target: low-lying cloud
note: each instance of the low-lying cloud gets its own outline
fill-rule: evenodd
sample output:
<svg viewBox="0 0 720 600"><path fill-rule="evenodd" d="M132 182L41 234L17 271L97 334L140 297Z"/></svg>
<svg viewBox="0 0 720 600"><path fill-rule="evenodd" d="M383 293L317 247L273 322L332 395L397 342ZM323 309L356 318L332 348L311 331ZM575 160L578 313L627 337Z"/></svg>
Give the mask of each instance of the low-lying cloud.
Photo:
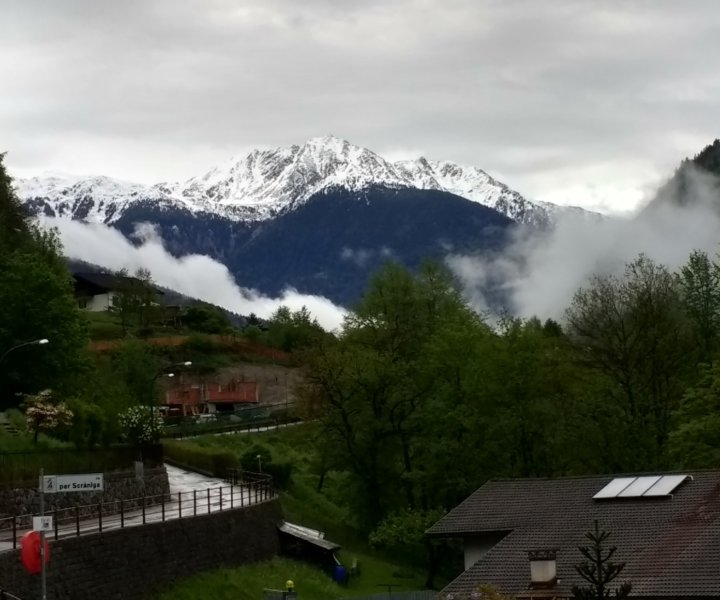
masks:
<svg viewBox="0 0 720 600"><path fill-rule="evenodd" d="M683 192L681 205L674 190L668 190L637 215L626 218L587 219L572 214L562 217L552 231L541 233L524 229L518 230L509 246L502 253L491 256L475 256L453 255L447 258L448 265L460 280L474 308L482 312L491 312L493 291L509 301L508 311L521 317L561 318L578 288L586 284L592 275L600 273L620 274L626 265L642 253L674 270L684 264L693 250L703 250L714 256L720 242L720 219L716 181L706 174L688 171L688 186Z"/></svg>
<svg viewBox="0 0 720 600"><path fill-rule="evenodd" d="M370 260L374 260L379 257L382 260L392 259L394 256L392 249L384 246L378 250L365 248L359 248L355 249L344 246L339 257L344 261L350 262L360 268L365 268Z"/></svg>
<svg viewBox="0 0 720 600"><path fill-rule="evenodd" d="M302 294L291 288L286 289L279 298L271 298L263 295L255 290L238 286L227 267L207 256L194 254L176 258L167 251L151 225L143 224L136 229L134 237L142 243L136 247L119 232L107 226L63 219L43 218L41 222L43 226L56 228L60 236L65 254L71 258L82 260L113 270L126 269L132 272L139 268L149 269L156 284L179 292L188 296L212 303L237 313L246 315L253 313L262 318L268 318L282 304L296 311L304 305L325 329L332 330L340 326L346 311L329 300L320 296Z"/></svg>

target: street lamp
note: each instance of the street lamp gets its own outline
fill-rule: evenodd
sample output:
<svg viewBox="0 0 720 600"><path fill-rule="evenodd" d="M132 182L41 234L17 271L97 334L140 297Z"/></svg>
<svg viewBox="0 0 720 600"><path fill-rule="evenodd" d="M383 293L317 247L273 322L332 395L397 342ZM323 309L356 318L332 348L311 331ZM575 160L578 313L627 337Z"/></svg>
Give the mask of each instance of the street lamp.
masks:
<svg viewBox="0 0 720 600"><path fill-rule="evenodd" d="M44 345L49 343L49 341L46 337L41 339L38 339L25 342L18 344L10 348L6 351L0 357L0 362L2 362L8 354L15 350L25 346L34 345Z"/></svg>
<svg viewBox="0 0 720 600"><path fill-rule="evenodd" d="M186 362L177 363L170 365L159 370L154 374L150 384L151 394L154 396L155 381L162 376L173 378L176 374L173 372L167 372L167 369L174 367L188 367L192 365L192 361L184 361ZM150 408L150 424L152 441L155 442L155 422L154 405L151 401Z"/></svg>

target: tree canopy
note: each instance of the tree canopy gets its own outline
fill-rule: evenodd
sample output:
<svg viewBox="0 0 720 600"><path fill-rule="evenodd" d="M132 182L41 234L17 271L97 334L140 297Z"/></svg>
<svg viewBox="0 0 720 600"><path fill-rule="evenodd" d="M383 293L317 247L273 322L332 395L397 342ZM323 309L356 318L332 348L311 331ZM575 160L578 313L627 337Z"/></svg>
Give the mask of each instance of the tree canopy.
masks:
<svg viewBox="0 0 720 600"><path fill-rule="evenodd" d="M61 257L59 240L53 232L43 230L30 222L12 187L11 181L0 158L0 283L0 307L0 372L0 407L16 406L20 401L20 394L31 394L47 388L57 389L61 393L70 389L86 364L85 349L87 340L84 322L75 302L71 277ZM23 344L39 339L48 339L47 345Z"/></svg>

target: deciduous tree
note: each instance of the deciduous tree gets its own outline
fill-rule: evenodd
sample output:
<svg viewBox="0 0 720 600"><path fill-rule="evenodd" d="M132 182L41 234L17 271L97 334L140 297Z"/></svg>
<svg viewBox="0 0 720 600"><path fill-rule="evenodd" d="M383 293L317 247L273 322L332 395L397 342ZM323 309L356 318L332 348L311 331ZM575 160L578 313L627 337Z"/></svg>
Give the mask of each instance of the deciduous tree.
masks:
<svg viewBox="0 0 720 600"><path fill-rule="evenodd" d="M607 275L594 276L589 286L578 291L567 313L570 333L578 352L588 366L605 376L605 401L614 403L624 414L625 431L615 431L618 437L624 439L627 450L621 464L615 466L621 469L650 469L662 467L667 461L666 453L668 437L673 425L672 419L682 397L685 377L688 368L689 342L681 303L671 272L644 256L627 265L623 278Z"/></svg>

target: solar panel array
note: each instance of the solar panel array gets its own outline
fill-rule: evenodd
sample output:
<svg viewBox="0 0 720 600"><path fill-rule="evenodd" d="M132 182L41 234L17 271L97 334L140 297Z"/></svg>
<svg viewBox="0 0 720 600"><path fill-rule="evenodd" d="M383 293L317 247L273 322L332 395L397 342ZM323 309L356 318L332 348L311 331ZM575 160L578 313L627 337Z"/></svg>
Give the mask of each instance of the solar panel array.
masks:
<svg viewBox="0 0 720 600"><path fill-rule="evenodd" d="M663 497L670 496L675 489L688 478L692 480L692 477L687 475L654 475L650 476L622 477L614 479L593 496L594 499Z"/></svg>

